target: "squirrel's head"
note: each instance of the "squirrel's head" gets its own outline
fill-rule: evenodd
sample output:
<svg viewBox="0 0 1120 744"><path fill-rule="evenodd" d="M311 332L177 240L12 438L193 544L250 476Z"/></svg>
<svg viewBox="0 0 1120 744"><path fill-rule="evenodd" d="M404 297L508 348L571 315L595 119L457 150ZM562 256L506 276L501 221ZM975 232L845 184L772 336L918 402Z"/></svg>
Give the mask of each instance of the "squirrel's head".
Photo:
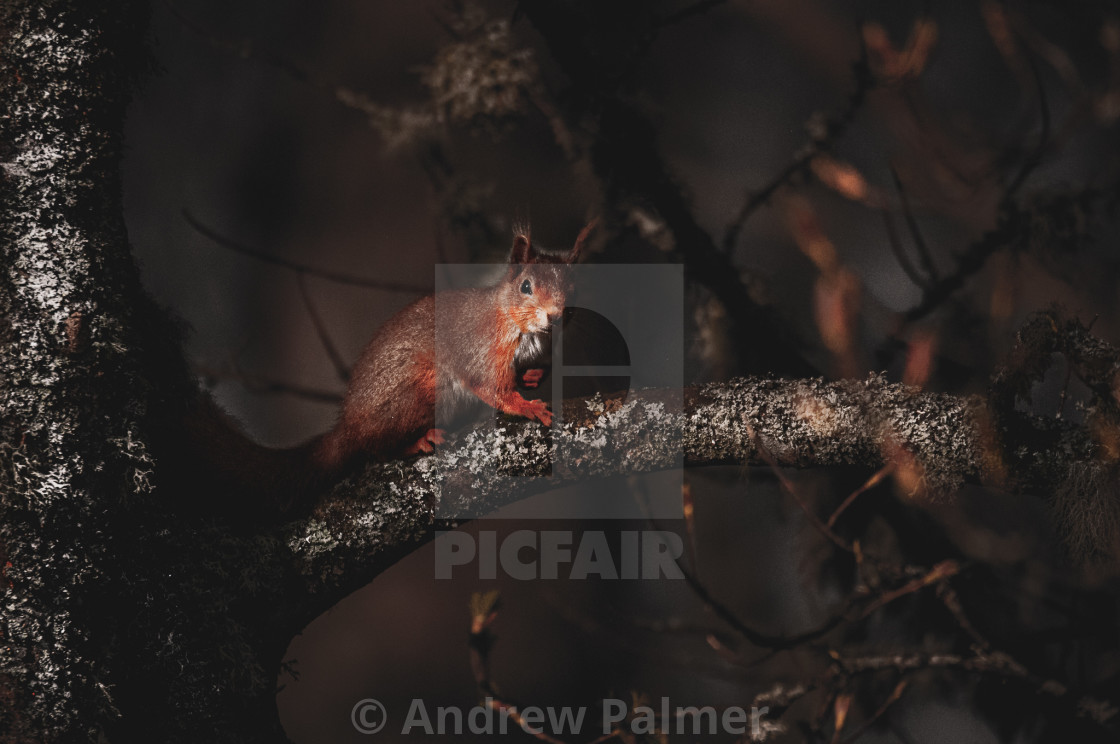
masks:
<svg viewBox="0 0 1120 744"><path fill-rule="evenodd" d="M577 261L589 236L597 221L592 221L580 233L572 249L561 253L543 252L534 247L528 228L516 229L510 257L510 266L503 284L503 292L506 296L505 306L522 333L548 332L552 323L559 321L565 309L567 298L572 288L570 265Z"/></svg>

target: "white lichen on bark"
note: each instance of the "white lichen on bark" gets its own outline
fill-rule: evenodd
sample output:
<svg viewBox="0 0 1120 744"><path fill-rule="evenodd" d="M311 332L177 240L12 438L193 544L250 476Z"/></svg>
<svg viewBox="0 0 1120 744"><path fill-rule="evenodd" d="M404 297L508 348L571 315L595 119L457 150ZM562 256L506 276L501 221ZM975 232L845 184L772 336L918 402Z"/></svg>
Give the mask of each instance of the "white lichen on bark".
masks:
<svg viewBox="0 0 1120 744"><path fill-rule="evenodd" d="M511 422L490 429L465 432L432 455L411 461L371 465L364 473L336 486L307 520L288 525L281 532L313 603L334 601L368 580L385 564L385 552L428 539L439 514L485 513L520 497L582 479L656 471L688 465L727 463L798 468L844 466L875 468L902 456L927 498L949 498L965 482L999 483L1001 456L990 437L985 399L931 393L871 375L868 379L831 382L820 380L740 379L686 390L682 407L680 394L652 391L633 393L625 403L608 405L596 400L570 403L565 410L570 422L547 433L539 424ZM1050 460L1086 462L1091 456L1083 432L1071 429L1056 433L1049 451L1040 455L1039 468L1051 467Z"/></svg>
<svg viewBox="0 0 1120 744"><path fill-rule="evenodd" d="M53 2L5 2L0 10L0 97L6 109L0 123L0 156L4 171L0 221L0 380L0 548L4 561L0 623L0 673L7 735L42 738L96 737L115 715L106 692L115 677L106 664L104 619L91 614L115 563L108 545L107 518L123 503L143 496L153 464L143 423L150 386L137 367L130 327L131 299L139 286L125 237L117 172L123 116L131 75L118 55L137 30L135 5Z"/></svg>

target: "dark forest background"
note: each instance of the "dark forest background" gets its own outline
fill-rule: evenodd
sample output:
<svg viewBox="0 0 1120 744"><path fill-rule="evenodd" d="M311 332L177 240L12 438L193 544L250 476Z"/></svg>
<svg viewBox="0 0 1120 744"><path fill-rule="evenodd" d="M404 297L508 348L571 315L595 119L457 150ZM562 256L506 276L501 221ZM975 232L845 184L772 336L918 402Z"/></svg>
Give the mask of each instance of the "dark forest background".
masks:
<svg viewBox="0 0 1120 744"><path fill-rule="evenodd" d="M875 371L949 393L983 393L1029 317L1057 304L1103 339L1120 342L1116 199L1120 146L1120 7L1106 2L825 2L818 0L570 3L571 28L534 17L533 2L206 2L156 2L150 44L155 67L132 106L124 167L128 230L148 288L192 327L188 352L217 398L262 443L288 446L331 426L344 385L323 339L350 363L379 324L433 283L435 264L504 260L513 222L528 217L541 244L565 248L590 217L603 216L593 261L690 263L712 249L733 266L750 299L771 312L735 326L703 272L689 285L687 382L721 379L740 372L861 377ZM366 740L350 725L350 709L359 698L376 697L398 716L416 696L434 705L472 706L478 697L467 645L470 594L499 587L503 600L491 663L503 691L539 705L592 705L606 696L669 695L675 704L744 705L777 682L807 678L811 666L796 650L762 664L763 651L715 652L704 634L726 635L685 582L435 581L429 544L315 622L289 649L299 676L281 675L280 712L296 744ZM1100 698L1118 700L1113 512L1090 550L1063 528L1052 507L971 488L952 500L924 501L898 472L860 498L849 529L911 561L956 554L976 563L963 592L981 600L974 619L979 631ZM850 588L850 567L835 558L770 473L729 468L689 471L696 522L674 524L696 544L696 569L727 606L776 634L812 628ZM1021 689L955 672L918 674L889 708L876 714L899 680L884 676L857 689L868 741L1049 741L1066 725ZM840 637L885 652L954 649L943 605L915 595ZM1036 411L1076 418L1083 393L1058 360L1032 397ZM790 476L826 513L871 474L814 471ZM605 529L578 521L533 522L533 500L464 529ZM813 725L831 725L838 692L791 712L789 740L824 736ZM675 192L711 245L670 227L665 188ZM613 123L634 145L612 162L602 101L622 102ZM333 281L297 266L417 288L400 292ZM493 77L472 94L463 71ZM286 266L245 255L237 245L281 260Z"/></svg>

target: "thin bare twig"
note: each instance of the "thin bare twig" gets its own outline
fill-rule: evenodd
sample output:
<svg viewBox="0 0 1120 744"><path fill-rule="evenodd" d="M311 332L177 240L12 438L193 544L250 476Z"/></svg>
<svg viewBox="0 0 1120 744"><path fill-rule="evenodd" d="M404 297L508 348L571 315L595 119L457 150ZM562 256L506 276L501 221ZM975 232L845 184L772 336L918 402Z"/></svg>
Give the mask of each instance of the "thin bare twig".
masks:
<svg viewBox="0 0 1120 744"><path fill-rule="evenodd" d="M1120 181L1103 187L1090 187L1072 195L1059 194L1037 202L1029 208L1007 204L996 228L986 233L958 255L956 268L923 293L922 300L903 314L897 333L938 308L986 265L988 259L1003 248L1023 246L1030 238L1032 225L1031 215L1038 215L1057 220L1070 218L1072 214L1097 208L1101 202L1115 202L1120 191Z"/></svg>
<svg viewBox="0 0 1120 744"><path fill-rule="evenodd" d="M345 362L331 338L324 322L311 299L306 282L306 272L297 272L297 282L301 297L321 343L325 351L330 359L338 377L344 383L348 383L350 376L350 368Z"/></svg>
<svg viewBox="0 0 1120 744"><path fill-rule="evenodd" d="M888 710L892 705L900 699L908 684L907 680L901 680L895 687L893 691L877 710L866 720L859 725L849 736L842 741L842 744L852 744L856 741L874 725Z"/></svg>
<svg viewBox="0 0 1120 744"><path fill-rule="evenodd" d="M1041 164L1044 155L1050 146L1051 116L1047 99L1036 61L1029 54L1025 56L1034 81L1040 110L1041 130L1038 142L1005 190L1000 202L1001 210L1000 222L996 229L987 233L958 256L956 268L953 272L926 288L920 302L904 314L900 329L928 314L964 285L967 279L981 270L989 258L1005 246L1019 243L1025 239L1026 230L1015 223L1029 216L1015 202L1015 196L1035 169ZM1087 189L1072 201L1088 204L1100 195L1116 189L1116 185L1103 189ZM902 198L905 193L893 168L892 173ZM926 270L933 269L931 262Z"/></svg>
<svg viewBox="0 0 1120 744"><path fill-rule="evenodd" d="M496 590L487 594L477 593L472 597L472 623L468 642L471 666L479 691L484 694L490 707L501 715L505 715L529 735L548 744L568 744L563 740L552 736L539 727L529 725L522 716L518 706L498 694L490 673L490 651L497 639L491 628L498 614L498 594ZM617 731L611 731L592 740L589 744L608 741L617 735Z"/></svg>
<svg viewBox="0 0 1120 744"><path fill-rule="evenodd" d="M896 169L892 163L889 169L899 197L905 219L921 263L929 280L922 285L927 287L929 281L935 282L939 280L939 273L934 265L930 251L918 224L907 192Z"/></svg>
<svg viewBox="0 0 1120 744"><path fill-rule="evenodd" d="M759 631L749 626L728 607L716 598L698 578L695 573L682 563L680 557L675 557L674 561L689 587L696 596L711 612L753 645L775 651L790 649L825 635L844 620L847 607L832 617L822 625L815 629L791 636L774 636ZM637 498L646 518L655 529L663 528L653 517L649 509L642 487L638 485ZM763 658L768 659L771 655Z"/></svg>
<svg viewBox="0 0 1120 744"><path fill-rule="evenodd" d="M830 526L822 522L810 505L804 500L794 485L782 471L776 460L761 442L754 431L750 429L749 434L760 456L769 466L783 488L795 501L809 519L811 524L828 540L841 549L850 553L855 553L853 546L834 532Z"/></svg>
<svg viewBox="0 0 1120 744"><path fill-rule="evenodd" d="M844 107L837 113L825 121L822 131L814 134L798 156L761 189L752 193L724 232L722 250L729 254L733 252L745 223L757 209L768 202L779 189L796 176L806 171L817 156L829 150L835 142L846 131L865 101L868 93L876 82L870 70L866 49L861 44L861 55L853 65L855 87Z"/></svg>
<svg viewBox="0 0 1120 744"><path fill-rule="evenodd" d="M262 250L245 245L224 237L195 218L189 211L184 209L182 213L186 221L197 231L223 248L301 273L339 283L388 291L424 294L430 292L432 288L419 285L359 277L348 273L319 268L300 262L279 257Z"/></svg>
<svg viewBox="0 0 1120 744"><path fill-rule="evenodd" d="M787 636L768 635L752 629L743 622L725 605L714 597L700 581L689 571L681 565L681 570L690 588L705 605L718 617L725 622L753 645L775 651L788 650L824 636L844 621L847 609L832 616L822 624L815 628L798 634Z"/></svg>
<svg viewBox="0 0 1120 744"><path fill-rule="evenodd" d="M917 286L924 289L929 287L929 280L919 272L906 254L892 216L889 210L885 208L881 210L888 237L888 244L897 262L909 279Z"/></svg>
<svg viewBox="0 0 1120 744"><path fill-rule="evenodd" d="M1003 197L1004 202L1011 200L1031 174L1041 163L1044 155L1050 144L1051 120L1051 115L1045 89L1037 63L1031 53L1024 56L1033 79L1040 110L1041 129L1038 142L1024 162L1014 178L1005 190Z"/></svg>
<svg viewBox="0 0 1120 744"><path fill-rule="evenodd" d="M685 482L682 486L682 512L685 524L686 534L687 539L686 546L689 558L689 564L697 574L699 570L696 552L695 538L694 507L694 502L691 489L691 484Z"/></svg>
<svg viewBox="0 0 1120 744"><path fill-rule="evenodd" d="M826 526L831 529L840 516L856 499L859 496L879 483L895 469L897 462L891 461L876 472L861 486L847 497L833 512L827 521Z"/></svg>
<svg viewBox="0 0 1120 744"><path fill-rule="evenodd" d="M983 651L988 651L992 648L990 643L975 627L967 616L956 592L947 579L937 583L937 594L939 598L956 621L959 626L972 640L974 645Z"/></svg>
<svg viewBox="0 0 1120 744"><path fill-rule="evenodd" d="M970 655L931 653L910 653L887 656L843 657L837 655L833 657L845 675L873 673L885 670L894 670L900 673L908 673L929 669L954 669L1018 680L1032 688L1040 695L1064 702L1080 716L1108 729L1110 721L1117 716L1117 709L1109 703L1088 696L1076 697L1064 683L1036 675L1012 658L1000 652L977 652Z"/></svg>
<svg viewBox="0 0 1120 744"><path fill-rule="evenodd" d="M899 588L883 593L863 610L861 617L866 618L882 607L899 598L916 592L926 587L940 582L960 572L960 566L955 560L947 560L939 563L923 575L908 582Z"/></svg>

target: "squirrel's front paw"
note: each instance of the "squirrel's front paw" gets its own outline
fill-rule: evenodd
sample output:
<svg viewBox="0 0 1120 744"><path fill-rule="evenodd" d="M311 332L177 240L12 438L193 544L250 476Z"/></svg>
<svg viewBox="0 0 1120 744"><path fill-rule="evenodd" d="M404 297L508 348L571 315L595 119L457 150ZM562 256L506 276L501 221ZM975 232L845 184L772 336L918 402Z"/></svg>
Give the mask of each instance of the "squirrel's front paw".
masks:
<svg viewBox="0 0 1120 744"><path fill-rule="evenodd" d="M532 389L538 387L544 376L545 370L535 368L526 370L522 373L521 380L521 386L527 389Z"/></svg>
<svg viewBox="0 0 1120 744"><path fill-rule="evenodd" d="M551 426L552 418L553 415L545 402L540 400L526 401L523 412L524 416L532 420L537 420L547 427Z"/></svg>

